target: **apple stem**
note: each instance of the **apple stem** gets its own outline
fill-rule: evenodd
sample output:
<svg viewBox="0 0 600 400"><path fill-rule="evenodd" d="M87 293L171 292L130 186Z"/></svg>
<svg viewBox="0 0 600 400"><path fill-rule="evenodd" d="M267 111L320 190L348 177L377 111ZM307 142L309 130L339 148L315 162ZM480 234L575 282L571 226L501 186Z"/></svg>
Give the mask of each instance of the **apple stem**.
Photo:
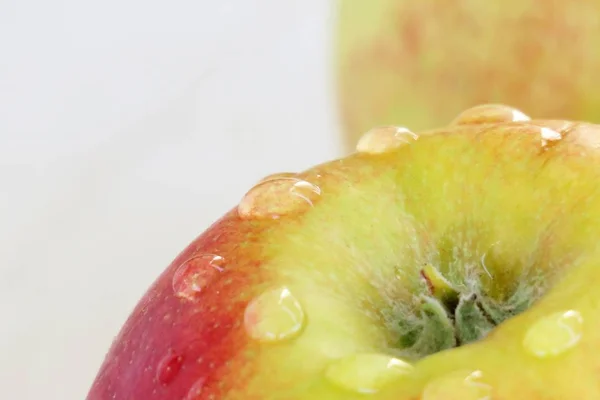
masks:
<svg viewBox="0 0 600 400"><path fill-rule="evenodd" d="M427 295L420 296L417 308L418 313L411 318L404 318L399 324L400 332L400 338L398 344L404 357L415 360L440 351L474 342L486 337L495 327L507 319L527 309L533 301L533 296L529 296L527 291L519 290L507 300L501 303L483 295L476 290L463 293L444 277L439 270L428 264L419 272L427 288Z"/></svg>

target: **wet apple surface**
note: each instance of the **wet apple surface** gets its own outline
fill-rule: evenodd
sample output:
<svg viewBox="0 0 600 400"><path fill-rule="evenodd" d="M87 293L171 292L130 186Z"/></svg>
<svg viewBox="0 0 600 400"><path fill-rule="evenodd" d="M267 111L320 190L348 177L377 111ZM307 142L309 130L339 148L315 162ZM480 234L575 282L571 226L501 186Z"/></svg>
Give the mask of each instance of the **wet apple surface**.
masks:
<svg viewBox="0 0 600 400"><path fill-rule="evenodd" d="M446 127L421 133L388 125L370 130L359 142L355 154L297 173L274 174L256 183L235 208L188 246L155 282L128 319L109 352L88 396L88 400L314 399L477 400L600 398L599 362L593 354L600 341L600 303L597 241L600 236L599 180L600 174L600 126L579 122L556 120L529 120L523 113L503 105L489 105L467 110Z"/></svg>

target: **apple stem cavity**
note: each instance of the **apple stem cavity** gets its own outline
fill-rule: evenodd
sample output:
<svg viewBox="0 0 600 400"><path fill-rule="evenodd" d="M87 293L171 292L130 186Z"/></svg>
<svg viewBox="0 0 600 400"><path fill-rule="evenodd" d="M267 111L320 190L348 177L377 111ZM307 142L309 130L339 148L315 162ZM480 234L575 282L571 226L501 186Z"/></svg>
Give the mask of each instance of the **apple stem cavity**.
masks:
<svg viewBox="0 0 600 400"><path fill-rule="evenodd" d="M416 312L399 323L400 338L398 343L402 356L412 360L416 360L441 351L475 342L484 338L497 326L506 320L529 308L537 297L531 287L525 286L518 287L514 294L504 301L498 301L480 292L481 285L471 285L470 289L460 290L442 275L440 271L431 264L427 264L421 269L420 274L426 287L426 293L418 298Z"/></svg>

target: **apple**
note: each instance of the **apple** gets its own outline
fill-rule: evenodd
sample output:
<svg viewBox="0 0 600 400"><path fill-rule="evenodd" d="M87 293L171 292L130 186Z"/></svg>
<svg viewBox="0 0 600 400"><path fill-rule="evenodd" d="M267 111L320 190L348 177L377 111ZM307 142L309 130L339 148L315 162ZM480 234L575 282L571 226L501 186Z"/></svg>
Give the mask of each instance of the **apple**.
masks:
<svg viewBox="0 0 600 400"><path fill-rule="evenodd" d="M90 400L276 400L348 400L370 398L380 400L535 400L600 399L600 359L596 355L600 340L600 247L600 125L564 120L531 120L520 111L501 105L483 105L465 111L444 127L419 133L392 126L374 127L359 140L356 153L297 173L274 174L261 180L243 196L239 204L193 241L149 288L114 341L86 399Z"/></svg>
<svg viewBox="0 0 600 400"><path fill-rule="evenodd" d="M527 111L535 118L560 118L600 123L600 91L594 90L600 65L600 2L593 0L570 1L520 0L489 1L405 0L376 0L368 1L340 0L339 4L338 23L336 28L335 65L339 106L343 124L343 135L348 148L353 147L359 136L372 126L380 124L402 125L414 130L432 129L444 124L461 110L483 103L505 103Z"/></svg>

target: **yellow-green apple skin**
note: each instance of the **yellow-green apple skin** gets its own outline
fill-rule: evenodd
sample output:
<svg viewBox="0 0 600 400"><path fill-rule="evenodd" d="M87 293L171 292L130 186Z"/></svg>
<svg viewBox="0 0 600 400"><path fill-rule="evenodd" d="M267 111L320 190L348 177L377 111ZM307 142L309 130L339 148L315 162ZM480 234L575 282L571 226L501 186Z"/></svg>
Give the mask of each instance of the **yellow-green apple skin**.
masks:
<svg viewBox="0 0 600 400"><path fill-rule="evenodd" d="M241 200L239 204L192 242L151 286L116 337L86 400L450 400L600 400L600 245L600 126L563 120L528 120L525 115L508 107L490 105L468 110L442 128L414 133L391 125L372 129L358 143L356 153L298 173L275 174L258 182Z"/></svg>
<svg viewBox="0 0 600 400"><path fill-rule="evenodd" d="M414 130L431 129L442 125L460 111L480 103L506 103L527 111L533 118L559 118L600 122L600 91L596 90L600 60L600 0L513 0L491 1L455 0L338 0L339 8L336 36L335 68L344 138L348 148L352 147L360 135L372 126L382 124L400 124Z"/></svg>

